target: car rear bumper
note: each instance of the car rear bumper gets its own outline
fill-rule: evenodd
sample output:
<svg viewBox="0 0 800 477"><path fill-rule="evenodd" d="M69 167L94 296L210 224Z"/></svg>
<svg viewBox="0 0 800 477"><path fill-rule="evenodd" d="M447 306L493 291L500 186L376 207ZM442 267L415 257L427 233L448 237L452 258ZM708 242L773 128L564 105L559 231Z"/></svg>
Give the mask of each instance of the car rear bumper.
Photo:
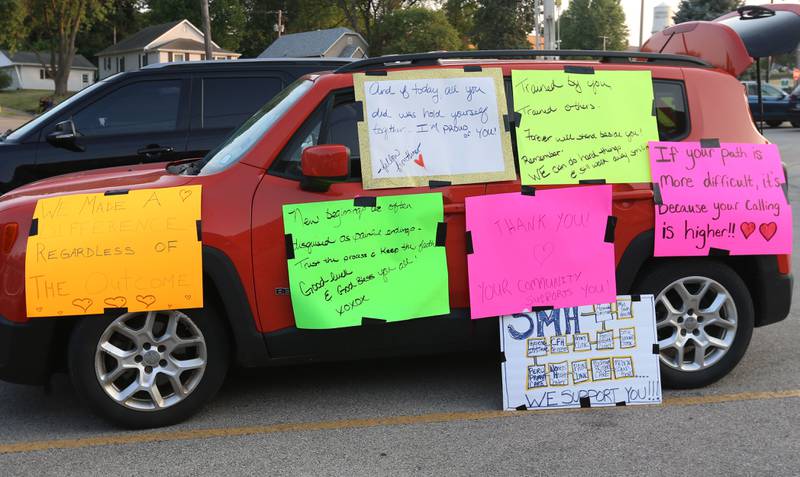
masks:
<svg viewBox="0 0 800 477"><path fill-rule="evenodd" d="M35 319L23 324L11 322L0 315L0 380L21 384L44 384L49 376L51 368L51 354L54 332L56 327L54 319Z"/></svg>

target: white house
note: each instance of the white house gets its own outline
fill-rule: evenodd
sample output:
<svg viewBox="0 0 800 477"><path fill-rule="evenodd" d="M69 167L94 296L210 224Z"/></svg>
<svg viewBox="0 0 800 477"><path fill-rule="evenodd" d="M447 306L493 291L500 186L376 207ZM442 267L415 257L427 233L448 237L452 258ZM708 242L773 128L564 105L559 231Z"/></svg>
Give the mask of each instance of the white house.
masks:
<svg viewBox="0 0 800 477"><path fill-rule="evenodd" d="M55 90L55 85L50 73L44 68L42 62L50 66L50 52L41 52L38 56L35 52L19 51L12 54L5 50L0 50L0 71L11 77L12 83L8 90L25 89ZM67 91L78 91L95 82L97 68L82 55L75 55L68 79Z"/></svg>
<svg viewBox="0 0 800 477"><path fill-rule="evenodd" d="M124 71L136 71L149 64L185 61L205 60L204 33L186 19L183 20L147 27L107 48L97 54L99 65L99 77L103 79L113 74ZM238 59L241 54L223 49L212 41L213 59Z"/></svg>

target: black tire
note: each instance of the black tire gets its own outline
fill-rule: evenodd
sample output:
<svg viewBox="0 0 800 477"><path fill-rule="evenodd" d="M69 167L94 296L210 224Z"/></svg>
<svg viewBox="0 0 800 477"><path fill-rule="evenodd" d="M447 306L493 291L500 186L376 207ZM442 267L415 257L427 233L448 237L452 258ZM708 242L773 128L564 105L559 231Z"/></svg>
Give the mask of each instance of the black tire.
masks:
<svg viewBox="0 0 800 477"><path fill-rule="evenodd" d="M168 426L185 420L200 410L202 406L212 399L223 383L229 366L230 358L230 349L227 328L218 316L210 308L180 311L201 331L205 344L205 368L192 391L181 401L159 410L139 410L124 406L113 399L102 387L96 372L95 361L98 344L109 326L119 318L134 314L92 317L86 317L79 322L71 334L68 351L68 364L70 376L76 392L83 401L92 411L116 425L130 429L141 429Z"/></svg>
<svg viewBox="0 0 800 477"><path fill-rule="evenodd" d="M783 123L785 121L778 121L772 120L774 121L766 121L766 122L769 127L776 128L780 127Z"/></svg>
<svg viewBox="0 0 800 477"><path fill-rule="evenodd" d="M678 358L668 350L662 350L661 369L662 383L668 388L695 388L708 385L720 379L729 373L743 357L749 345L754 325L754 308L752 299L747 287L739 275L729 266L719 261L699 258L701 259L676 259L652 262L637 280L634 286L636 294L652 294L657 298L668 287L676 281L690 277L702 277L713 280L726 289L736 312L736 327L732 343L716 362L704 368L693 371L682 370L668 364L664 361L678 362ZM667 313L666 307L656 302L656 320L660 322ZM668 326L659 330L659 340L666 340L665 334L673 332ZM708 333L720 333L716 328L709 326ZM695 353L692 346L686 346L688 351ZM702 320L702 311L696 315ZM687 327L689 320L683 321ZM675 337L680 332L675 329ZM703 333L707 332L703 324ZM692 341L692 335L686 338Z"/></svg>

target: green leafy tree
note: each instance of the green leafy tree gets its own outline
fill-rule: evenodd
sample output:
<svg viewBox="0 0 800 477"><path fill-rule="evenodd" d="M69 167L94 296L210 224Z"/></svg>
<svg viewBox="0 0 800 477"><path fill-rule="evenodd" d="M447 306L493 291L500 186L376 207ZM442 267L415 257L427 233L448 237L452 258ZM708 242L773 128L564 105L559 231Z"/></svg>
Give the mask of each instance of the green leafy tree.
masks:
<svg viewBox="0 0 800 477"><path fill-rule="evenodd" d="M472 34L474 30L475 22L475 14L479 5L477 0L446 0L443 6L443 10L449 22L456 30L459 34L462 43L461 47L465 49L472 45Z"/></svg>
<svg viewBox="0 0 800 477"><path fill-rule="evenodd" d="M455 50L461 47L461 39L457 31L448 21L443 12L419 7L414 7L394 11L383 18L380 29L385 37L381 43L381 50L378 54L396 54L420 52L439 50Z"/></svg>
<svg viewBox="0 0 800 477"><path fill-rule="evenodd" d="M338 4L349 27L362 34L370 45L370 51L374 53L382 51L383 47L382 42L386 37L380 32L384 17L397 10L415 6L420 0L338 0Z"/></svg>
<svg viewBox="0 0 800 477"><path fill-rule="evenodd" d="M95 54L113 44L116 36L117 41L135 33L145 26L145 15L142 11L145 4L143 0L116 0L110 3L104 22L97 22L90 28L81 30L76 38L77 52L91 61L97 61Z"/></svg>
<svg viewBox="0 0 800 477"><path fill-rule="evenodd" d="M0 48L16 51L23 44L29 33L30 27L26 24L26 20L28 9L24 0L0 0L0 32Z"/></svg>
<svg viewBox="0 0 800 477"><path fill-rule="evenodd" d="M2 71L0 71L0 90L6 89L12 85L12 79L9 75Z"/></svg>
<svg viewBox="0 0 800 477"><path fill-rule="evenodd" d="M527 38L528 33L534 29L534 0L477 0L477 6L474 16L474 28L472 37L478 48L485 50L492 49L526 49L530 48Z"/></svg>
<svg viewBox="0 0 800 477"><path fill-rule="evenodd" d="M625 50L628 45L628 31L625 21L624 13L619 0L571 0L567 9L560 19L561 37L561 48L568 49L600 50L604 47L608 50Z"/></svg>
<svg viewBox="0 0 800 477"><path fill-rule="evenodd" d="M722 15L735 10L745 3L741 0L681 0L677 11L673 18L675 24L680 23L700 20L705 21L712 20Z"/></svg>

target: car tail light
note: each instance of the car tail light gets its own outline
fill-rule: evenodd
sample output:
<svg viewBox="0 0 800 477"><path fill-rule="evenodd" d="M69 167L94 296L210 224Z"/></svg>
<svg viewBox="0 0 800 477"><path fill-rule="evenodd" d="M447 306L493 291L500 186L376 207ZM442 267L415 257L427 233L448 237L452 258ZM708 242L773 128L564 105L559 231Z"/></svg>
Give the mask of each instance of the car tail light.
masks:
<svg viewBox="0 0 800 477"><path fill-rule="evenodd" d="M13 247L18 235L18 231L19 227L17 223L6 223L2 229L2 236L0 240L0 248L3 253L9 253Z"/></svg>
<svg viewBox="0 0 800 477"><path fill-rule="evenodd" d="M791 271L791 255L778 255L777 257L779 273L783 275L788 275Z"/></svg>

